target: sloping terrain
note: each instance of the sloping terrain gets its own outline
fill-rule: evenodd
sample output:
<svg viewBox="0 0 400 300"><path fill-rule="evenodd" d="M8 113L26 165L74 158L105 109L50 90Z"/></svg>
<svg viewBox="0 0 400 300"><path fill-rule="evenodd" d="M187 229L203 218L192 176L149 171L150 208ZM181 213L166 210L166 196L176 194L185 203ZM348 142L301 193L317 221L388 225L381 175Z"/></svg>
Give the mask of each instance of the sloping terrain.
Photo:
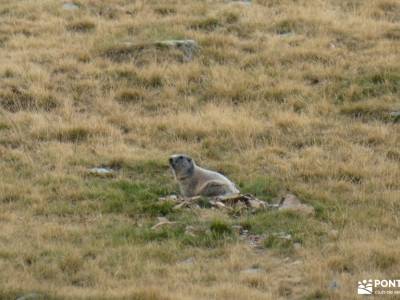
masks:
<svg viewBox="0 0 400 300"><path fill-rule="evenodd" d="M167 1L83 0L67 5L62 1L2 0L0 7L0 299L11 299L32 292L53 299L351 299L356 298L358 280L374 278L397 279L399 268L400 152L399 113L400 105L400 2L392 0L255 0L251 2L171 0ZM314 216L268 210L256 212L226 212L209 208L173 210L173 203L157 201L159 197L179 192L167 164L172 153L189 153L200 165L222 172L238 184L241 190L273 203L288 190L316 209ZM256 249L235 232L237 228L266 239ZM115 171L112 177L98 177L88 173L92 167L108 167ZM178 39L194 40L194 48L176 47L159 42ZM159 216L178 223L154 230ZM286 239L278 238L276 234L291 235Z"/></svg>

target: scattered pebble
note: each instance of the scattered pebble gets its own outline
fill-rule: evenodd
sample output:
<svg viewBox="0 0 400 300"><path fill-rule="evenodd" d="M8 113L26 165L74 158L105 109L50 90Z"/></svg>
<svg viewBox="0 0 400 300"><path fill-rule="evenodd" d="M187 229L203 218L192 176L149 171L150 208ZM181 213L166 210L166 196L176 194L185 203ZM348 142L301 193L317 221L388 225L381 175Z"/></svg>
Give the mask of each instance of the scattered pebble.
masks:
<svg viewBox="0 0 400 300"><path fill-rule="evenodd" d="M195 261L194 257L190 257L184 260L179 262L179 264L186 265L192 265L196 262Z"/></svg>
<svg viewBox="0 0 400 300"><path fill-rule="evenodd" d="M329 289L335 290L340 288L340 284L335 280L333 280L329 285Z"/></svg>
<svg viewBox="0 0 400 300"><path fill-rule="evenodd" d="M78 10L79 8L79 6L73 3L67 2L69 3L64 3L62 7L64 8L62 9L69 10Z"/></svg>
<svg viewBox="0 0 400 300"><path fill-rule="evenodd" d="M283 232L279 232L277 233L272 233L272 237L273 236L280 239L288 240L292 240L292 238L291 234L290 234Z"/></svg>
<svg viewBox="0 0 400 300"><path fill-rule="evenodd" d="M195 233L196 229L192 226L186 226L185 230L185 234L190 236L195 237L196 235Z"/></svg>
<svg viewBox="0 0 400 300"><path fill-rule="evenodd" d="M390 117L392 117L394 122L400 122L400 111L395 111L390 113L389 112Z"/></svg>
<svg viewBox="0 0 400 300"><path fill-rule="evenodd" d="M159 200L162 201L169 201L176 202L178 200L178 196L174 195L170 195L165 197L160 197Z"/></svg>
<svg viewBox="0 0 400 300"><path fill-rule="evenodd" d="M235 0L231 1L231 3L236 4L246 5L250 5L252 4L252 0Z"/></svg>
<svg viewBox="0 0 400 300"><path fill-rule="evenodd" d="M242 274L255 274L264 273L264 270L262 268L258 267L252 267L241 271Z"/></svg>

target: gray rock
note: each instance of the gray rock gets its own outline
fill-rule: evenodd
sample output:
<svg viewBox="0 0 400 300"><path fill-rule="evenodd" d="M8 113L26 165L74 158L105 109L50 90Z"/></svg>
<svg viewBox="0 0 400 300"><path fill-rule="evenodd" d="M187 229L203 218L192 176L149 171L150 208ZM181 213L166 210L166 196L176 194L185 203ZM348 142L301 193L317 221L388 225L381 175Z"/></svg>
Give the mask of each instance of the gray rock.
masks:
<svg viewBox="0 0 400 300"><path fill-rule="evenodd" d="M179 263L179 264L186 265L192 265L196 262L195 261L194 257L190 257L180 262Z"/></svg>
<svg viewBox="0 0 400 300"><path fill-rule="evenodd" d="M284 37L290 37L295 35L295 33L293 32L285 32L281 33L278 33L279 36Z"/></svg>
<svg viewBox="0 0 400 300"><path fill-rule="evenodd" d="M69 2L65 3L64 3L62 7L63 9L72 11L73 10L78 10L79 8L79 6L73 3Z"/></svg>
<svg viewBox="0 0 400 300"><path fill-rule="evenodd" d="M241 271L242 274L257 274L264 273L264 270L262 268L258 267L252 267Z"/></svg>
<svg viewBox="0 0 400 300"><path fill-rule="evenodd" d="M292 240L292 238L291 234L290 234L283 232L278 232L276 233L272 233L272 237L273 236L280 239L288 240Z"/></svg>
<svg viewBox="0 0 400 300"><path fill-rule="evenodd" d="M393 117L393 121L396 122L400 122L400 111L396 111L389 113L389 114L392 119Z"/></svg>
<svg viewBox="0 0 400 300"><path fill-rule="evenodd" d="M97 168L97 167L89 170L89 174L90 174L102 177L109 177L114 175L114 170L113 170L109 168L102 168L104 167Z"/></svg>
<svg viewBox="0 0 400 300"><path fill-rule="evenodd" d="M302 204L301 202L295 195L291 194L287 194L287 195L283 197L280 203L279 210L282 211L292 211L300 213L306 215L314 215L315 211L313 207L311 206L306 204Z"/></svg>
<svg viewBox="0 0 400 300"><path fill-rule="evenodd" d="M44 299L44 296L40 294L36 293L28 293L30 294L26 294L21 296L15 299L18 300L31 300Z"/></svg>
<svg viewBox="0 0 400 300"><path fill-rule="evenodd" d="M252 0L235 0L231 1L231 3L236 4L246 5L250 5L252 4Z"/></svg>

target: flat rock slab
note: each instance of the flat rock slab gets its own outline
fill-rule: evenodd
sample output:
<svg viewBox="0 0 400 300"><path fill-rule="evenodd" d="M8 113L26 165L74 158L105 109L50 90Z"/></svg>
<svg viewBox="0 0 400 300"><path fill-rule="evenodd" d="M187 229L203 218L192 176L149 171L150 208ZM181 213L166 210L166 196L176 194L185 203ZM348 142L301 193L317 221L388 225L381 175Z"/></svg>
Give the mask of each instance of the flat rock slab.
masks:
<svg viewBox="0 0 400 300"><path fill-rule="evenodd" d="M389 114L392 119L393 119L393 122L400 122L400 111L393 111L395 112L390 112Z"/></svg>
<svg viewBox="0 0 400 300"><path fill-rule="evenodd" d="M259 267L252 267L241 271L240 273L243 274L258 274L265 273L265 270Z"/></svg>
<svg viewBox="0 0 400 300"><path fill-rule="evenodd" d="M26 294L16 298L16 300L36 300L45 299L45 296L37 293L30 293Z"/></svg>
<svg viewBox="0 0 400 300"><path fill-rule="evenodd" d="M311 205L303 204L295 195L291 194L288 194L282 198L279 206L279 210L282 211L292 211L307 215L312 215L316 214L314 209Z"/></svg>
<svg viewBox="0 0 400 300"><path fill-rule="evenodd" d="M249 194L232 194L232 195L212 197L201 197L199 196L188 198L172 195L159 198L160 201L170 201L176 203L174 207L175 210L186 208L200 208L200 204L207 203L211 208L231 211L235 210L235 211L247 209L254 211L268 209L277 209L280 211L294 211L306 215L315 215L315 210L311 205L303 204L294 194L288 194L282 198L279 204L270 204Z"/></svg>
<svg viewBox="0 0 400 300"><path fill-rule="evenodd" d="M252 0L233 0L228 3L234 4L249 5L253 4L252 3Z"/></svg>
<svg viewBox="0 0 400 300"><path fill-rule="evenodd" d="M92 175L100 177L113 177L115 174L114 170L113 170L109 168L98 167L100 168L95 167L97 168L93 168L88 171L89 174Z"/></svg>
<svg viewBox="0 0 400 300"><path fill-rule="evenodd" d="M65 10L73 11L74 10L78 10L79 8L79 6L73 3L69 2L65 3L64 3L62 7Z"/></svg>

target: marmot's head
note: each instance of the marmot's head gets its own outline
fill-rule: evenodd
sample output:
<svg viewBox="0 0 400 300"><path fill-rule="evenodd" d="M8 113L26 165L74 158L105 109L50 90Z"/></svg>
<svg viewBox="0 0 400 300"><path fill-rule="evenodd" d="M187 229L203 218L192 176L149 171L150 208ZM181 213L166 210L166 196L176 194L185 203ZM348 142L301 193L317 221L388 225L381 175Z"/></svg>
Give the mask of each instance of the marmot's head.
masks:
<svg viewBox="0 0 400 300"><path fill-rule="evenodd" d="M195 164L192 158L186 155L180 154L176 154L178 155L172 155L169 159L169 163L175 175L178 180L184 179L192 175L194 170Z"/></svg>

